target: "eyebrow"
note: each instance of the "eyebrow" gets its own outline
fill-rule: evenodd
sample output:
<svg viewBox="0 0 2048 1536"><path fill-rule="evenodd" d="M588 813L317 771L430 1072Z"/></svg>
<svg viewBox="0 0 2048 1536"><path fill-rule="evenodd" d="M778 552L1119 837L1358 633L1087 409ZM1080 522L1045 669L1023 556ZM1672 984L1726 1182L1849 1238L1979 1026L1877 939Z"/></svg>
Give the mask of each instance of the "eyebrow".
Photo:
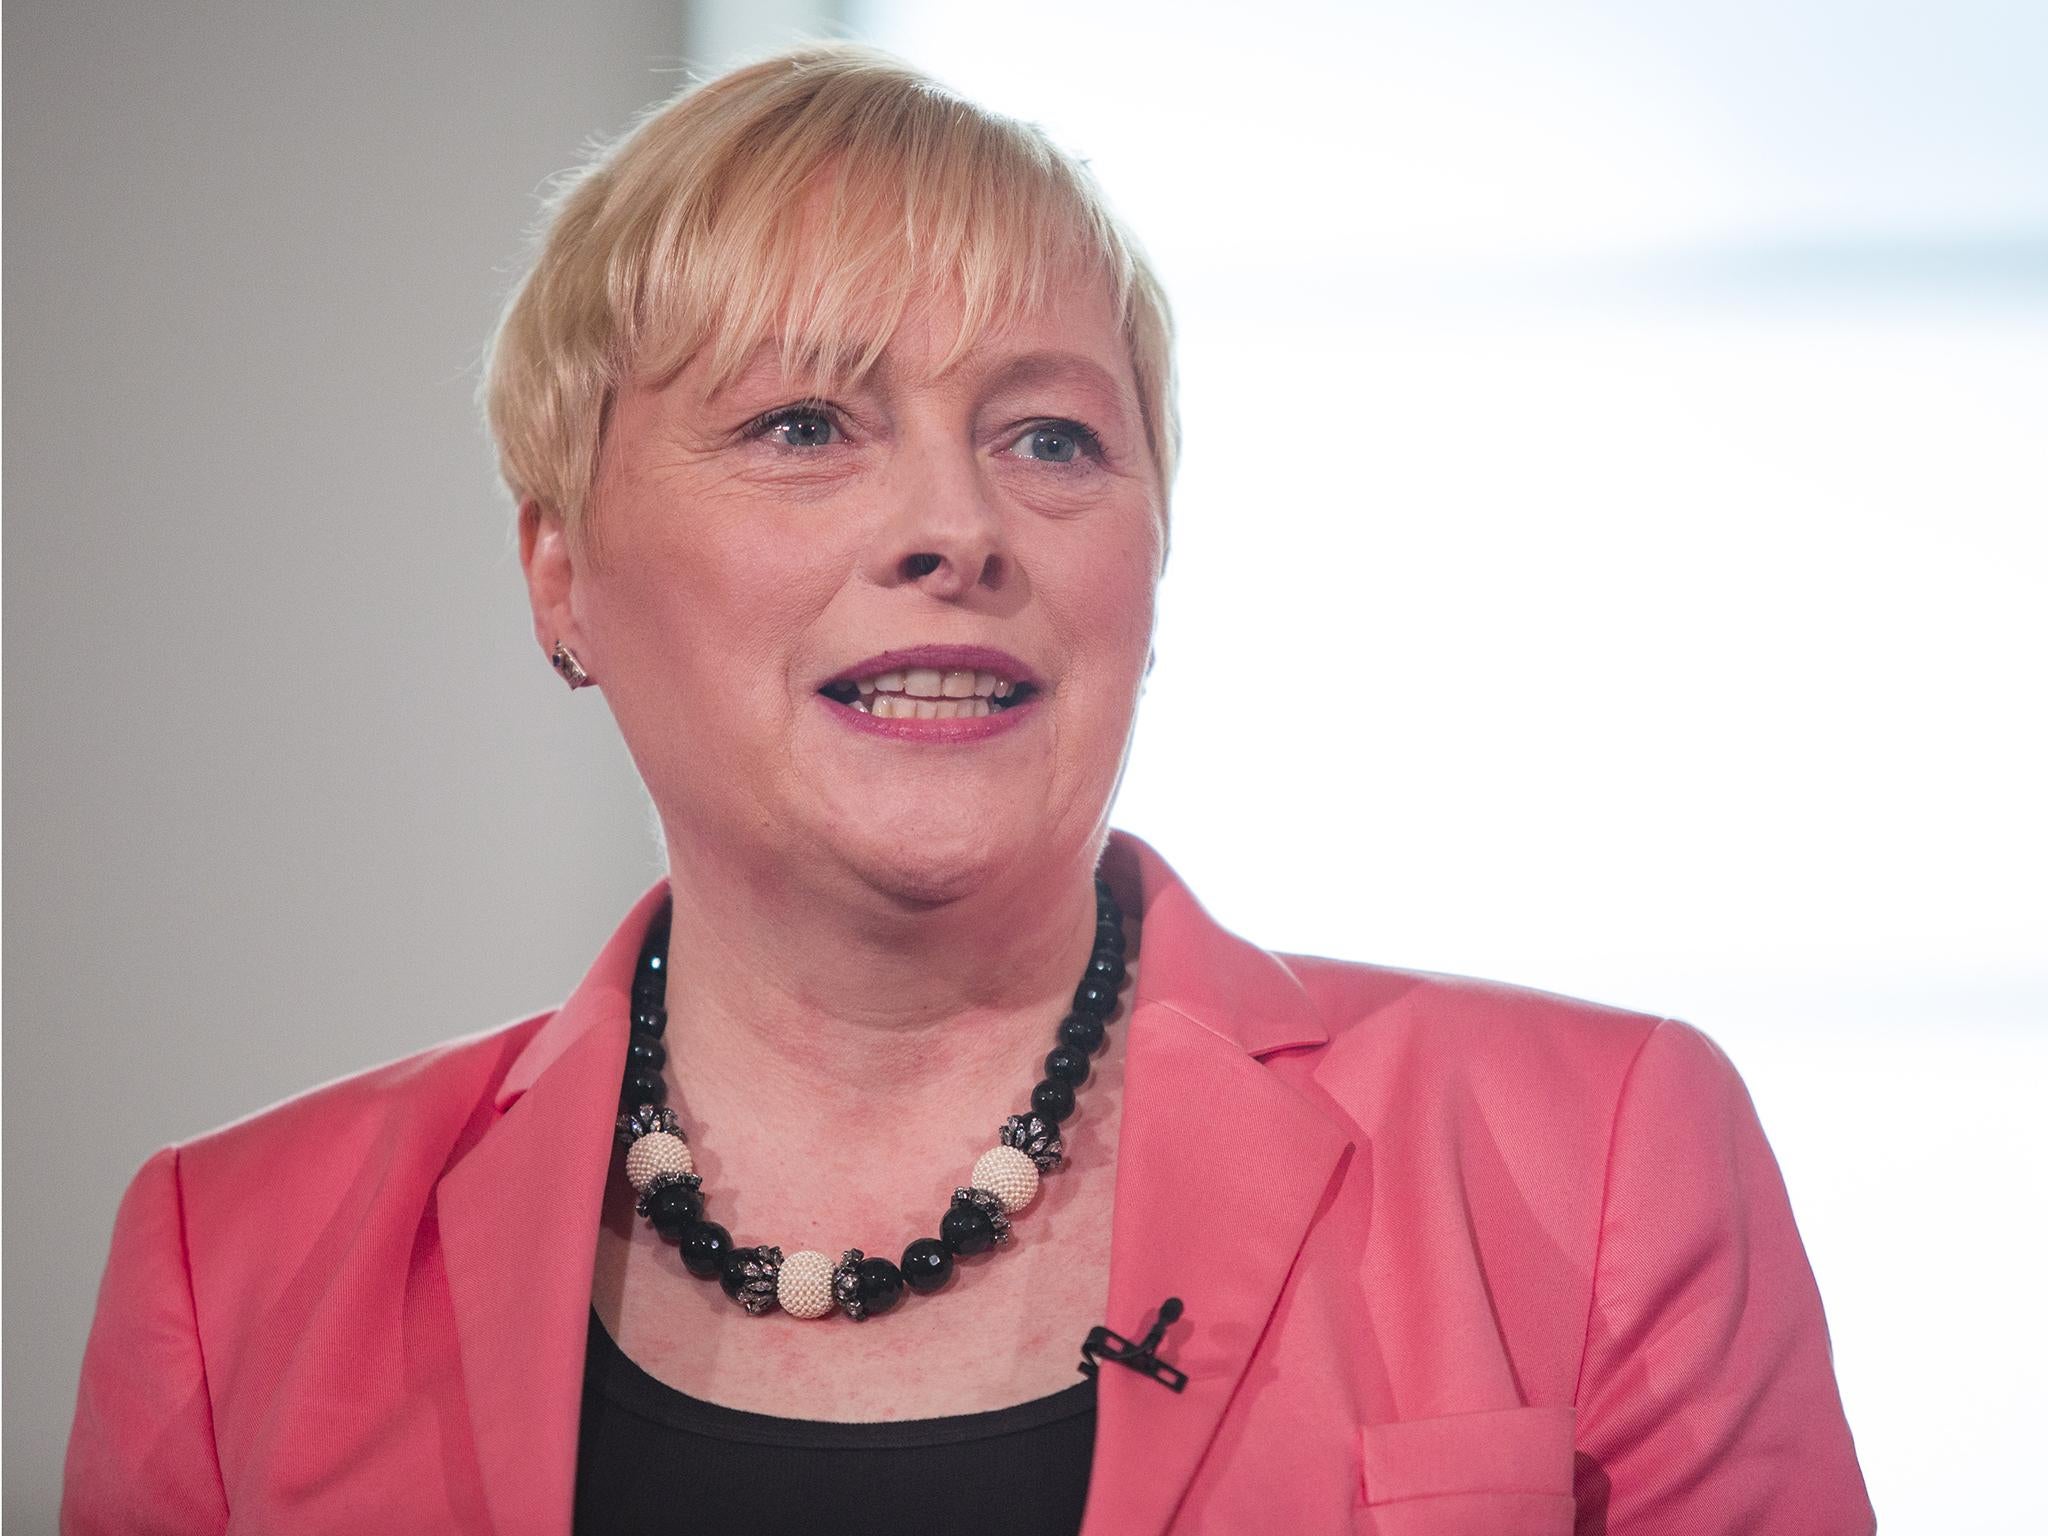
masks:
<svg viewBox="0 0 2048 1536"><path fill-rule="evenodd" d="M712 399L722 399L751 388L764 388L772 383L779 387L786 381L783 349L774 339L765 339L757 344L734 371L723 387L714 393Z"/></svg>
<svg viewBox="0 0 2048 1536"><path fill-rule="evenodd" d="M1094 359L1082 353L1048 348L1010 356L991 367L977 380L977 391L984 393L1007 388L1028 388L1049 383L1076 382L1100 392L1129 417L1139 414L1135 392ZM774 340L764 340L753 350L728 383L711 398L720 401L746 389L765 386L771 378L779 378L782 350ZM887 380L891 362L886 354L874 365L877 378Z"/></svg>
<svg viewBox="0 0 2048 1536"><path fill-rule="evenodd" d="M1100 390L1127 412L1134 411L1136 402L1132 391L1094 359L1078 353L1053 350L1026 353L1007 359L989 371L981 382L984 389L1034 385L1075 379Z"/></svg>

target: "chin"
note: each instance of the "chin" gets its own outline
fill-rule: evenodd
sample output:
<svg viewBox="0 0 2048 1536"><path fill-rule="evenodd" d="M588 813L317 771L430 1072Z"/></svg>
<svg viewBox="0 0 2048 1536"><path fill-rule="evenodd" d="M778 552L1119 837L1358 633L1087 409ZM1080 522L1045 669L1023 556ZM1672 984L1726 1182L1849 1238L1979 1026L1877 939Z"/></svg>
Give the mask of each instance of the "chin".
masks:
<svg viewBox="0 0 2048 1536"><path fill-rule="evenodd" d="M906 817L909 826L899 832L890 824L869 823L857 845L841 848L842 862L870 887L896 901L914 906L940 906L971 896L992 881L1014 873L1026 848L1011 829L963 820L958 826L934 825L928 816Z"/></svg>

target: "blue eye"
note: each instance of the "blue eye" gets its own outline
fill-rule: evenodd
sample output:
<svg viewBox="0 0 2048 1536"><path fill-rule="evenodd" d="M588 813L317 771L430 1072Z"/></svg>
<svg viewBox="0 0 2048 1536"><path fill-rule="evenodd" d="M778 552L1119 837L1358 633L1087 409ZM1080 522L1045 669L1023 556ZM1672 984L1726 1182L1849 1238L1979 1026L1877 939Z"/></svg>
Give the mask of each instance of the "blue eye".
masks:
<svg viewBox="0 0 2048 1536"><path fill-rule="evenodd" d="M1100 444L1094 433L1076 422L1056 421L1034 425L1011 443L1008 452L1014 456L1048 463L1067 464L1082 458L1099 456Z"/></svg>
<svg viewBox="0 0 2048 1536"><path fill-rule="evenodd" d="M824 410L808 407L786 407L768 413L749 426L748 436L768 437L782 447L793 449L812 449L830 445L840 440L840 434L833 420Z"/></svg>

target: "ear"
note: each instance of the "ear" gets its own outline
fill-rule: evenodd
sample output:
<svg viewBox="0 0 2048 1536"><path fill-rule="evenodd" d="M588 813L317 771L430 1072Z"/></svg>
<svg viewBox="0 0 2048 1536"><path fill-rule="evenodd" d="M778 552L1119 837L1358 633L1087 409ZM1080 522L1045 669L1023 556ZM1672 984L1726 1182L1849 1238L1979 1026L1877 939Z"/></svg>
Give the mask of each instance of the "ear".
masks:
<svg viewBox="0 0 2048 1536"><path fill-rule="evenodd" d="M535 636L545 657L551 655L557 642L574 651L585 669L595 675L594 659L577 624L574 599L576 572L575 560L561 516L529 498L520 504L518 516L519 555L528 587Z"/></svg>

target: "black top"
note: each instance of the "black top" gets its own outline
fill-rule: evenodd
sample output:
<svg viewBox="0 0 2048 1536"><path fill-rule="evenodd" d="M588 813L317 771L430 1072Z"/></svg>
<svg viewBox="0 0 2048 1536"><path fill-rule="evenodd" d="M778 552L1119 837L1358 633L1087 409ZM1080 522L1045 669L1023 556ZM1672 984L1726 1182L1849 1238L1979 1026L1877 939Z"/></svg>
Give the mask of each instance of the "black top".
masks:
<svg viewBox="0 0 2048 1536"><path fill-rule="evenodd" d="M628 1536L657 1532L745 1532L749 1536L904 1536L974 1530L980 1536L1071 1536L1081 1528L1096 1422L1095 1381L1090 1377L1049 1396L989 1412L868 1424L814 1421L747 1412L693 1398L651 1377L620 1350L593 1311L590 1320L577 1469L574 1530L593 1536Z"/></svg>

